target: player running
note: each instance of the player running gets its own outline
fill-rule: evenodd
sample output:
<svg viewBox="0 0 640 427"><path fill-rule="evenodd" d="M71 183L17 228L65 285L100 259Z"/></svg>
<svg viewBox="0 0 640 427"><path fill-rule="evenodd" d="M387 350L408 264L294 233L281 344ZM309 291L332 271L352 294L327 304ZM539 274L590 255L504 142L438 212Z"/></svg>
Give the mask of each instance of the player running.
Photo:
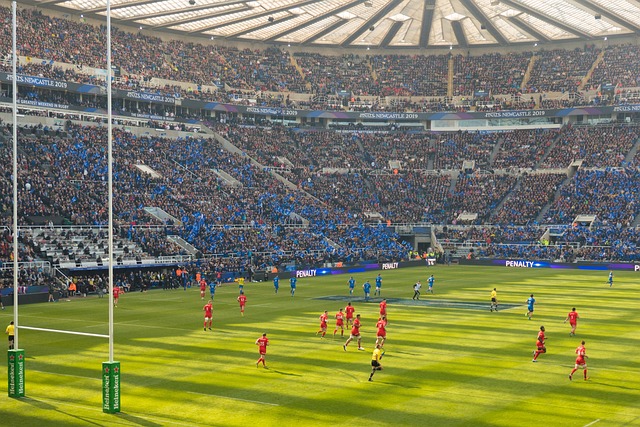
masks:
<svg viewBox="0 0 640 427"><path fill-rule="evenodd" d="M244 316L245 307L247 299L247 298L243 291L241 291L239 296L237 298L238 303L239 301L241 316Z"/></svg>
<svg viewBox="0 0 640 427"><path fill-rule="evenodd" d="M571 328L570 336L575 336L575 332L577 327L577 321L580 317L576 311L576 307L573 307L571 311L568 314L564 321L565 324L568 320L570 324Z"/></svg>
<svg viewBox="0 0 640 427"><path fill-rule="evenodd" d="M386 328L387 322L385 316L381 316L376 324L377 331L376 340L376 346L380 344L380 347L384 346L384 344L386 340Z"/></svg>
<svg viewBox="0 0 640 427"><path fill-rule="evenodd" d="M570 382L574 373L580 368L583 370L583 376L585 381L589 379L587 375L587 368L586 359L589 357L586 355L585 340L581 340L581 345L576 348L575 352L577 355L575 362L575 366L569 375Z"/></svg>
<svg viewBox="0 0 640 427"><path fill-rule="evenodd" d="M351 297L353 294L356 282L354 278L351 276L348 282L349 294Z"/></svg>
<svg viewBox="0 0 640 427"><path fill-rule="evenodd" d="M371 285L369 281L368 280L363 284L363 288L365 297L365 301L369 301L370 297L370 293Z"/></svg>
<svg viewBox="0 0 640 427"><path fill-rule="evenodd" d="M206 331L208 326L208 330L212 330L212 300L209 300L207 304L204 305L203 310L205 312L204 319L204 331Z"/></svg>
<svg viewBox="0 0 640 427"><path fill-rule="evenodd" d="M384 299L380 302L379 307L379 311L380 317L386 317L387 313L387 304L386 299Z"/></svg>
<svg viewBox="0 0 640 427"><path fill-rule="evenodd" d="M122 291L121 290L119 286L114 286L113 289L113 303L114 307L118 307L119 297Z"/></svg>
<svg viewBox="0 0 640 427"><path fill-rule="evenodd" d="M201 300L204 300L205 295L206 291L206 282L204 279L200 279L199 283L200 289Z"/></svg>
<svg viewBox="0 0 640 427"><path fill-rule="evenodd" d="M277 275L273 278L273 282L275 293L276 294L278 293L279 285L279 277Z"/></svg>
<svg viewBox="0 0 640 427"><path fill-rule="evenodd" d="M217 285L216 282L212 281L209 283L210 299L213 300L214 300L215 292L217 287L221 285Z"/></svg>
<svg viewBox="0 0 640 427"><path fill-rule="evenodd" d="M434 293L433 291L433 287L435 279L433 275L430 275L430 276L427 281L428 281L428 289L427 291L432 294Z"/></svg>
<svg viewBox="0 0 640 427"><path fill-rule="evenodd" d="M608 279L608 283L611 288L613 285L613 273L611 270L609 273Z"/></svg>
<svg viewBox="0 0 640 427"><path fill-rule="evenodd" d="M297 278L295 277L291 277L290 280L291 296L294 297L295 292L297 284Z"/></svg>
<svg viewBox="0 0 640 427"><path fill-rule="evenodd" d="M350 301L345 308L346 322L347 327L349 327L353 325L353 321L355 309L356 308L351 305Z"/></svg>
<svg viewBox="0 0 640 427"><path fill-rule="evenodd" d="M335 337L336 334L338 330L339 327L341 332L341 337L344 336L344 320L345 316L341 307L338 312L335 314L336 324L336 328L334 329L333 336Z"/></svg>
<svg viewBox="0 0 640 427"><path fill-rule="evenodd" d="M320 329L316 334L317 336L320 332L321 334L321 338L324 338L326 334L327 330L328 315L328 311L326 310L321 314L319 318L320 322Z"/></svg>
<svg viewBox="0 0 640 427"><path fill-rule="evenodd" d="M360 314L357 314L353 322L353 326L352 327L350 336L343 346L344 351L347 351L347 347L350 342L355 339L357 340L358 350L365 350L361 346L361 340L360 329L361 325L360 318Z"/></svg>
<svg viewBox="0 0 640 427"><path fill-rule="evenodd" d="M269 344L269 340L266 335L268 334L264 333L263 332L262 337L261 337L257 339L255 344L259 346L259 351L260 357L257 361L256 363L256 367L259 367L260 362L262 362L264 368L267 369L266 363L265 358L266 360L266 349Z"/></svg>
<svg viewBox="0 0 640 427"><path fill-rule="evenodd" d="M541 325L537 338L536 347L537 345L537 350L533 350L533 358L532 362L537 362L537 359L540 354L545 353L546 353L545 341L546 341L545 331L545 327Z"/></svg>
<svg viewBox="0 0 640 427"><path fill-rule="evenodd" d="M380 274L379 273L375 279L375 287L374 296L381 296L382 278Z"/></svg>
<svg viewBox="0 0 640 427"><path fill-rule="evenodd" d="M490 310L492 313L495 309L496 313L498 311L497 292L496 288L493 288L492 292L491 290L491 295L490 300L491 298Z"/></svg>
<svg viewBox="0 0 640 427"><path fill-rule="evenodd" d="M534 305L536 301L533 294L531 294L529 298L526 300L527 306L527 311L526 315L530 321L531 319L532 321L532 317L534 309Z"/></svg>

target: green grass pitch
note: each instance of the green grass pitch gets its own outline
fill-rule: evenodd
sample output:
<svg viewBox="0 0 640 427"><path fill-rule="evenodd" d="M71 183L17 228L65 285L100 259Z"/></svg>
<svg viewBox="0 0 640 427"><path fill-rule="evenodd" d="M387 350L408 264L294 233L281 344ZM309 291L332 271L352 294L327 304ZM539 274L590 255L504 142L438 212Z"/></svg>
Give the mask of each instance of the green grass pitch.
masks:
<svg viewBox="0 0 640 427"><path fill-rule="evenodd" d="M288 279L282 278L277 296L271 282L246 284L247 308L243 318L239 313L237 284L227 284L217 290L214 305L214 331L203 331L203 304L196 289L124 294L115 310L115 360L121 361L121 413L112 415L102 413L100 364L108 359L107 339L21 329L18 343L26 352L26 399L7 398L7 369L0 374L4 396L0 396L0 426L318 426L338 423L347 426L640 426L640 366L637 353L640 348L640 275L616 271L613 289L606 284L607 272L542 269L513 269L488 267L440 266L383 271L383 297L401 299L389 304L388 337L382 362L384 370L375 374L373 382L368 382L378 311L378 302L362 303L362 282L373 279L378 272L358 273L354 305L362 317L363 352L353 343L343 352L344 338L333 338L334 313L347 302L322 298L348 295L347 275L299 279L295 297L290 297ZM108 334L108 300L92 297L20 307L20 324L26 326ZM575 359L574 351L582 339L586 340L590 381L583 381L579 370L571 383L567 378ZM270 339L267 364L270 369L256 368L258 337L265 331ZM536 334L541 324L546 326L548 352L532 363ZM562 322L574 305L581 316L576 337L569 337L569 325ZM316 336L319 316L325 309L330 312L329 334L324 340ZM422 297L433 305L411 305L412 285L419 278L423 284ZM499 302L515 306L495 313L488 310L491 288L497 287ZM537 300L533 321L527 321L525 301L532 292ZM428 274L435 274L435 295L425 293ZM12 307L0 313L0 319L5 327L12 318Z"/></svg>

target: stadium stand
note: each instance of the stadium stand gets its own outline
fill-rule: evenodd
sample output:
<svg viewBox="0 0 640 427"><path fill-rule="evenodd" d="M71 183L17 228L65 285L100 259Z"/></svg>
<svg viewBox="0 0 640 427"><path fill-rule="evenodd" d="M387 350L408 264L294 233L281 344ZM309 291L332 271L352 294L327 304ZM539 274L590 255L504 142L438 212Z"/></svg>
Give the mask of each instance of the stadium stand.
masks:
<svg viewBox="0 0 640 427"><path fill-rule="evenodd" d="M220 114L214 118L151 102L137 103L135 113L158 116L143 123L123 120L114 132L114 208L117 235L115 255L124 263L167 256L188 256L188 249L169 237L177 236L196 249L195 256L211 260L211 268L244 269L292 263L353 262L360 260L398 260L406 258L411 246L399 238L394 225L418 223L457 227L437 232L449 247L477 247L479 256L522 257L574 260L637 260L639 203L635 188L640 187L637 125L633 123L569 124L552 129L526 129L497 132L415 130L384 123L379 126L338 125L332 128L273 123L265 119ZM273 47L260 50L174 41L114 30L114 60L121 73L113 87L172 97L271 107L297 107L358 111L493 111L509 108L561 108L607 102L624 104L638 97L637 63L630 45L475 56L415 55L330 56L314 53L295 53ZM45 261L55 264L93 262L105 258L106 188L105 119L90 123L59 112L36 109L31 124L20 127L18 162L19 223L27 229L20 241L20 261ZM47 16L40 11L20 9L19 39L23 41L19 73L77 83L103 85L104 81L91 70L104 67L104 28ZM21 86L18 99L106 109L105 97ZM11 261L11 174L6 167L0 179L2 241L0 261ZM546 245L539 242L547 226L560 226L564 237ZM572 223L579 214L594 214L598 222L589 228ZM613 96L590 98L586 91L599 92L603 83L614 85ZM59 116L64 124L54 129L39 124L37 118ZM11 163L11 146L0 144L3 166ZM131 112L132 104L116 99L116 112ZM465 212L478 214L464 229L459 215ZM173 125L168 120L180 116L198 123ZM2 141L10 140L10 126L0 126ZM9 39L0 38L0 52L9 52ZM0 16L7 22L10 10L0 7ZM596 64L585 90L581 82ZM10 71L6 59L0 69ZM53 217L57 223L41 226ZM150 215L148 207L162 215Z"/></svg>

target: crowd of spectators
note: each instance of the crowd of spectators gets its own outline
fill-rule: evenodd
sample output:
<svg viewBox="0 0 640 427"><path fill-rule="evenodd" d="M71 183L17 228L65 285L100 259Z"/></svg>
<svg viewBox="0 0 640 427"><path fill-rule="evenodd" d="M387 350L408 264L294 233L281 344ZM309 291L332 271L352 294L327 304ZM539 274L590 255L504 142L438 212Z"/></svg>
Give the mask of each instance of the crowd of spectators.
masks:
<svg viewBox="0 0 640 427"><path fill-rule="evenodd" d="M595 88L600 88L604 85L609 85L616 88L623 87L636 87L640 86L640 61L637 54L637 46L629 44L622 45L613 45L606 48L602 60L593 71L588 82L588 84Z"/></svg>
<svg viewBox="0 0 640 427"><path fill-rule="evenodd" d="M219 132L246 152L235 153L225 150L216 140L207 138L184 138L138 137L117 128L114 132L114 211L121 236L136 242L150 256L184 253L165 239L167 230L182 237L203 253L248 258L262 266L296 260L300 262L350 260L366 258L400 259L408 247L386 231L386 223L426 222L443 224L454 223L461 212L478 212L478 223L489 219L502 224L531 224L565 177L561 174L484 173L459 176L452 190L452 173L438 173L423 159L405 159L418 148L427 151L453 141L461 148L476 145L487 163L497 136L468 133L413 135L405 140L403 134L314 131L292 131L282 127L224 126ZM106 190L105 128L67 124L64 132L30 128L20 129L19 186L20 224L28 223L29 216L60 215L75 224L106 224ZM548 223L568 223L579 213L594 213L606 223L627 226L635 219L638 204L632 189L638 187L637 171L617 170L579 171L553 205L544 221ZM289 146L294 164L281 173L294 185L288 188L266 169L253 163L248 153L260 160L272 159L277 152L286 152ZM534 140L538 150L545 150L551 137L544 132L519 131L506 133L503 139ZM8 226L10 175L7 171L0 181L4 189L3 218ZM146 214L143 207L159 207L176 220L169 225ZM397 157L403 162L399 169L371 167ZM337 163L354 165L328 173L321 170ZM314 161L325 150L330 150L335 159ZM2 148L2 159L11 159L6 143ZM156 178L138 168L143 165L158 174ZM491 219L491 214L504 198L503 208ZM227 182L217 171L232 177L235 182ZM351 149L332 152L345 144L351 144ZM513 192L516 178L520 177L519 187ZM460 158L453 148L450 159ZM269 142L277 147L273 153Z"/></svg>
<svg viewBox="0 0 640 427"><path fill-rule="evenodd" d="M432 55L428 56L420 55L376 55L371 57L371 64L376 76L377 91L373 94L384 96L447 96L448 80L449 55Z"/></svg>
<svg viewBox="0 0 640 427"><path fill-rule="evenodd" d="M546 168L567 168L574 160L582 160L585 167L620 167L625 165L625 158L636 142L640 134L640 128L636 126L617 124L586 126L566 126L562 131L555 144L542 162L541 167Z"/></svg>
<svg viewBox="0 0 640 427"><path fill-rule="evenodd" d="M492 94L517 94L521 92L521 86L530 60L532 56L531 52L505 53L494 53L484 54L480 56L458 55L454 57L454 95L472 96L477 92L482 92L488 96Z"/></svg>
<svg viewBox="0 0 640 427"><path fill-rule="evenodd" d="M145 214L143 207L158 207L177 220L172 229L204 253L241 256L265 265L290 260L399 259L408 247L384 228L385 223L417 222L452 223L462 212L476 212L482 222L494 214L499 223L529 224L552 197L563 177L556 174L522 174L519 185L496 214L494 210L514 187L516 174L461 175L452 190L452 174L443 171L458 171L465 160L474 160L476 170L515 168L565 168L574 160L582 160L585 167L621 167L638 138L637 127L621 125L568 127L560 131L515 131L502 134L471 132L403 132L392 128L379 132L368 129L339 131L290 129L277 125L216 123L214 130L243 151L233 154L214 139L138 137L121 130L115 130L114 207L120 229L154 256L181 250L166 241L164 223ZM170 41L114 29L114 61L123 76L115 82L115 87L155 91L169 96L270 105L294 105L287 93L325 94L347 92L353 109L363 108L358 96L390 96L390 101L374 101L369 109L397 108L418 111L460 109L447 100L449 67L454 66L454 91L463 96L482 89L493 104L470 101L469 106L478 109L533 108L536 101L518 95L531 55L537 56L524 92L575 92L601 51L591 46L573 51L559 50L517 54L491 54L475 57L432 55L325 56L317 54L290 55L286 50L271 47L263 50ZM106 224L106 179L105 128L71 125L63 132L34 127L21 129L18 180L21 225L31 218L58 214L74 224ZM105 28L43 15L39 10L23 9L19 15L20 55L45 59L22 64L19 72L81 83L104 84L85 70L89 67L105 68L104 49ZM550 209L546 221L565 223L588 208L604 222L629 226L639 211L634 189L638 187L637 171L630 169L580 170ZM105 108L103 98L21 87L19 99ZM605 70L623 85L633 83L632 59L626 47L605 49L606 62L622 61L627 67L610 66ZM7 168L0 177L1 225L8 225L11 208L11 175ZM161 106L140 106L136 113L164 115ZM9 9L0 7L4 34L9 34ZM11 153L7 143L0 146L2 164L9 164ZM9 37L0 38L0 53L10 52ZM56 68L50 60L76 65L74 69ZM291 186L283 184L270 170L280 170ZM157 172L158 178L141 171L141 164ZM494 97L497 93L517 96L513 99ZM166 79L171 82L154 84L153 79ZM114 108L124 110L131 106L116 104ZM145 222L158 227L137 228ZM190 82L188 89L178 82Z"/></svg>
<svg viewBox="0 0 640 427"><path fill-rule="evenodd" d="M515 224L522 225L534 222L545 206L554 199L555 192L564 179L566 179L566 174L558 173L550 173L530 174L524 173L520 178L518 185L508 196L501 207L496 211L492 217L493 222L501 224Z"/></svg>
<svg viewBox="0 0 640 427"><path fill-rule="evenodd" d="M451 207L456 209L451 213L454 220L459 214L466 213L472 213L478 216L474 223L487 223L492 212L504 198L513 188L517 180L517 176L506 174L459 174L453 191Z"/></svg>
<svg viewBox="0 0 640 427"><path fill-rule="evenodd" d="M143 207L152 206L160 208L181 222L180 234L204 253L233 253L246 255L259 249L275 254L272 262L280 262L285 252L297 258L305 258L309 251L325 251L330 255L340 248L362 255L362 251L376 252L386 238L389 253L402 252L405 247L383 232L372 233L364 224L347 232L337 225L361 223L363 217L338 206L329 209L303 191L289 189L277 181L267 172L253 166L247 157L224 150L214 140L193 138L187 139L142 138L117 130L114 136L116 163L114 167L114 211L119 225L138 224L152 220L144 214ZM69 126L66 138L56 134L36 140L29 135L21 141L23 152L20 201L24 217L58 214L77 224L104 224L107 220L104 202L106 198L106 168L103 142L106 137L103 128ZM138 242L150 253L156 255L167 249L174 253L175 249L165 243L149 229L139 231L134 228L129 237ZM220 170L233 177L241 186L224 186L214 170ZM145 164L161 177L153 178L135 166ZM313 221L316 227L311 233L300 224L304 221ZM219 224L237 225L241 228L219 228ZM273 228L279 224L288 224L294 227ZM329 240L338 242L339 247L333 247Z"/></svg>
<svg viewBox="0 0 640 427"><path fill-rule="evenodd" d="M411 222L427 222L431 223L447 221L450 201L449 193L451 184L451 176L447 174L441 174L425 173L421 171L407 171L402 173L389 175L375 175L370 177L370 185L376 190L376 197L380 206L380 214L389 221L394 223Z"/></svg>
<svg viewBox="0 0 640 427"><path fill-rule="evenodd" d="M450 108L460 108L441 101L415 100L391 103L393 97L444 97L449 93L448 68L454 68L453 94L473 97L478 91L494 97L494 102L478 104L478 109L532 108L531 100L520 101L510 100L503 96L547 92L576 92L602 50L589 45L582 49L513 53L493 53L476 56L422 55L379 55L365 56L351 55L335 56L307 53L290 54L287 50L271 47L263 49L242 49L214 44L187 43L181 40L166 41L141 33L126 32L113 28L113 60L121 76L113 82L116 87L211 101L250 103L272 106L293 106L295 102L277 93L331 94L346 93L348 98L362 96L392 97L389 101L365 103L370 108L384 110L397 109L404 104L412 111L440 111ZM87 23L51 17L32 9L20 9L18 19L18 38L21 55L44 60L21 65L20 72L82 83L103 84L102 78L84 70L105 67L104 45L106 28L93 26ZM621 87L639 85L633 54L635 47L631 45L614 46L604 48L605 55L591 77L592 89L608 82ZM539 103L543 106L556 108L592 102L581 98L557 100L553 98ZM4 33L9 34L10 10L0 7L0 17L4 17ZM51 61L74 64L77 68L62 70L52 66ZM10 53L9 36L0 40L0 52ZM535 58L529 80L524 82L525 71L531 59ZM313 105L313 101L298 101L301 107ZM3 69L8 70L8 61L3 61Z"/></svg>
<svg viewBox="0 0 640 427"><path fill-rule="evenodd" d="M457 247L464 247L464 251L473 251L475 257L497 257L506 258L559 260L568 262L579 261L616 261L631 262L640 260L637 250L640 233L640 228L635 227L623 228L619 226L594 225L584 226L577 224L547 226L530 224L519 226L508 225L494 226L446 226L436 228L436 235L439 243L448 250L453 250ZM543 236L552 228L555 235L546 240Z"/></svg>
<svg viewBox="0 0 640 427"><path fill-rule="evenodd" d="M640 202L637 190L640 185L640 171L636 169L606 168L608 169L580 169L569 183L561 188L559 197L555 199L546 216L545 223L568 223L573 221L577 215L595 215L601 223L611 225L620 224L625 227L630 226L638 214Z"/></svg>
<svg viewBox="0 0 640 427"><path fill-rule="evenodd" d="M498 149L492 162L492 168L497 169L522 168L533 168L540 162L553 142L558 136L561 131L557 130L536 129L532 130L517 130L502 133Z"/></svg>
<svg viewBox="0 0 640 427"><path fill-rule="evenodd" d="M540 95L539 102L540 108L547 109L558 109L571 108L585 105L590 104L577 92L575 93L563 94L563 96L559 98L548 98L544 95ZM600 105L604 104L604 102L599 102Z"/></svg>
<svg viewBox="0 0 640 427"><path fill-rule="evenodd" d="M577 92L582 80L587 74L596 60L602 49L589 45L582 49L569 50L561 49L556 49L548 51L544 50L536 53L536 59L531 70L529 79L526 83L523 93L553 92Z"/></svg>
<svg viewBox="0 0 640 427"><path fill-rule="evenodd" d="M463 161L475 161L475 167L480 168L488 169L490 166L490 158L498 138L497 134L493 133L484 134L476 132L468 132L449 132L440 134L436 134L435 149L434 169L461 169Z"/></svg>
<svg viewBox="0 0 640 427"><path fill-rule="evenodd" d="M345 54L341 56L327 56L316 53L298 52L293 55L305 78L308 88L298 92L325 93L333 94L344 92L357 96L375 94L375 86L369 65L369 58L351 54Z"/></svg>

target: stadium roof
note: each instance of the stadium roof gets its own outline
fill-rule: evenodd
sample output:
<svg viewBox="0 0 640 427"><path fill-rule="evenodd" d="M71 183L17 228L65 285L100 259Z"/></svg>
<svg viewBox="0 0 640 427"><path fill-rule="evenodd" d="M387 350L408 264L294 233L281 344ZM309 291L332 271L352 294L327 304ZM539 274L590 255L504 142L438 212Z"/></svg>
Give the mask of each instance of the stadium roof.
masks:
<svg viewBox="0 0 640 427"><path fill-rule="evenodd" d="M114 25L120 22L155 30L187 33L195 36L242 41L325 47L443 48L452 46L458 48L513 46L570 41L602 40L606 37L640 34L640 3L636 0L251 0L111 0L111 14ZM105 20L107 0L32 0L27 2L45 8L51 7Z"/></svg>

